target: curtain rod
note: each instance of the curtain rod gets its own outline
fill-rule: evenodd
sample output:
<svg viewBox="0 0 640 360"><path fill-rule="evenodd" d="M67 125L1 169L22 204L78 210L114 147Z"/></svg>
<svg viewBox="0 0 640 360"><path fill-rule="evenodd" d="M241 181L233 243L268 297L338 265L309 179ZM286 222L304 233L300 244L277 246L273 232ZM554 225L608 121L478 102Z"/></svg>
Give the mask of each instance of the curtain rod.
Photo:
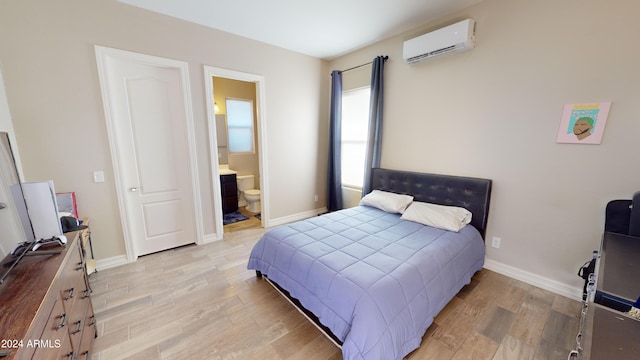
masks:
<svg viewBox="0 0 640 360"><path fill-rule="evenodd" d="M349 68L345 70L341 70L341 72L345 72L359 68L365 66L372 64L373 61L366 63ZM388 60L389 57L387 56L385 56L383 57L384 61Z"/></svg>

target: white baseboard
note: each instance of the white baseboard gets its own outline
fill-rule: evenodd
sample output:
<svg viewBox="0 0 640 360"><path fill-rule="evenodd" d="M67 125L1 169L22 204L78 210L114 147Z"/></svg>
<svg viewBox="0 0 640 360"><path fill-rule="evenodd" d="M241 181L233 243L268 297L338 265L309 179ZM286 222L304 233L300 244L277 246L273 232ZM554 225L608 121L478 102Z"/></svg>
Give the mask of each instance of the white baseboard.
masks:
<svg viewBox="0 0 640 360"><path fill-rule="evenodd" d="M325 208L321 208L301 213L286 216L274 219L270 219L269 223L269 227L277 226L313 217L323 213L327 212L326 206Z"/></svg>
<svg viewBox="0 0 640 360"><path fill-rule="evenodd" d="M217 236L218 235L214 233L212 234L208 234L203 236L202 243L196 245L201 245L214 242L216 241L223 240Z"/></svg>
<svg viewBox="0 0 640 360"><path fill-rule="evenodd" d="M484 268L494 271L501 274L540 288L544 289L577 301L582 301L582 288L578 288L544 277L489 259L485 259Z"/></svg>
<svg viewBox="0 0 640 360"><path fill-rule="evenodd" d="M96 269L99 271L108 269L127 264L127 256L125 255L120 255L118 256L117 256L105 259L101 259L96 261Z"/></svg>

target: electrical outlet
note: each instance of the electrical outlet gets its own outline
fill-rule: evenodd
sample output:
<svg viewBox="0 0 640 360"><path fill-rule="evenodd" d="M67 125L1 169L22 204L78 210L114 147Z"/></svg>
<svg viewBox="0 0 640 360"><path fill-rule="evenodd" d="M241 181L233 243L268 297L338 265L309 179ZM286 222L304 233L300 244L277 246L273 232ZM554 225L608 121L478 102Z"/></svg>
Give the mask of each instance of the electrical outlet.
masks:
<svg viewBox="0 0 640 360"><path fill-rule="evenodd" d="M500 248L501 244L501 238L494 236L493 236L491 245L492 245L493 248Z"/></svg>

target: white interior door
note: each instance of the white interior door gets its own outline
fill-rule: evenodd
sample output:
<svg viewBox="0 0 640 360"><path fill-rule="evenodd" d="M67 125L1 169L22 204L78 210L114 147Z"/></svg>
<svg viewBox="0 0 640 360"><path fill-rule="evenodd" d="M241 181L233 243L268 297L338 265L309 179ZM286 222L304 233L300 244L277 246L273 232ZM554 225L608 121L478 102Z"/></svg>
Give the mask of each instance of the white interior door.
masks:
<svg viewBox="0 0 640 360"><path fill-rule="evenodd" d="M125 232L129 260L133 261L139 256L196 242L196 218L194 209L193 174L189 138L191 116L186 63L97 47L103 96L115 166L116 179Z"/></svg>

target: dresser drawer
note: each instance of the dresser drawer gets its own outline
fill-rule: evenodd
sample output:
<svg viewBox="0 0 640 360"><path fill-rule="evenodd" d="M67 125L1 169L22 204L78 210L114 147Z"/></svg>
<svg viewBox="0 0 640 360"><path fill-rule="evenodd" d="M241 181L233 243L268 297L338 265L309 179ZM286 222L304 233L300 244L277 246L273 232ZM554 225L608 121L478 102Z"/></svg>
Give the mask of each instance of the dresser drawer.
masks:
<svg viewBox="0 0 640 360"><path fill-rule="evenodd" d="M46 324L42 336L36 339L29 339L34 345L35 351L32 359L70 359L69 355L72 351L71 345L67 334L69 326L69 315L65 312L63 304L59 299L55 304ZM39 344L35 344L36 340Z"/></svg>
<svg viewBox="0 0 640 360"><path fill-rule="evenodd" d="M60 297L62 298L64 307L67 312L71 312L74 304L77 298L84 295L86 289L86 285L84 273L84 265L80 253L80 249L77 242L74 242L73 247L69 249L69 253L68 258L62 270L61 275L57 283L59 284Z"/></svg>
<svg viewBox="0 0 640 360"><path fill-rule="evenodd" d="M70 323L68 329L71 340L72 345L74 349L79 349L80 347L82 336L84 330L88 325L88 321L92 321L92 319L88 319L88 311L90 307L90 297L79 297L76 301L73 310L72 314L70 317Z"/></svg>
<svg viewBox="0 0 640 360"><path fill-rule="evenodd" d="M87 310L85 325L82 333L82 337L76 360L87 360L91 359L92 350L93 342L97 335L95 316L94 315L91 306Z"/></svg>

